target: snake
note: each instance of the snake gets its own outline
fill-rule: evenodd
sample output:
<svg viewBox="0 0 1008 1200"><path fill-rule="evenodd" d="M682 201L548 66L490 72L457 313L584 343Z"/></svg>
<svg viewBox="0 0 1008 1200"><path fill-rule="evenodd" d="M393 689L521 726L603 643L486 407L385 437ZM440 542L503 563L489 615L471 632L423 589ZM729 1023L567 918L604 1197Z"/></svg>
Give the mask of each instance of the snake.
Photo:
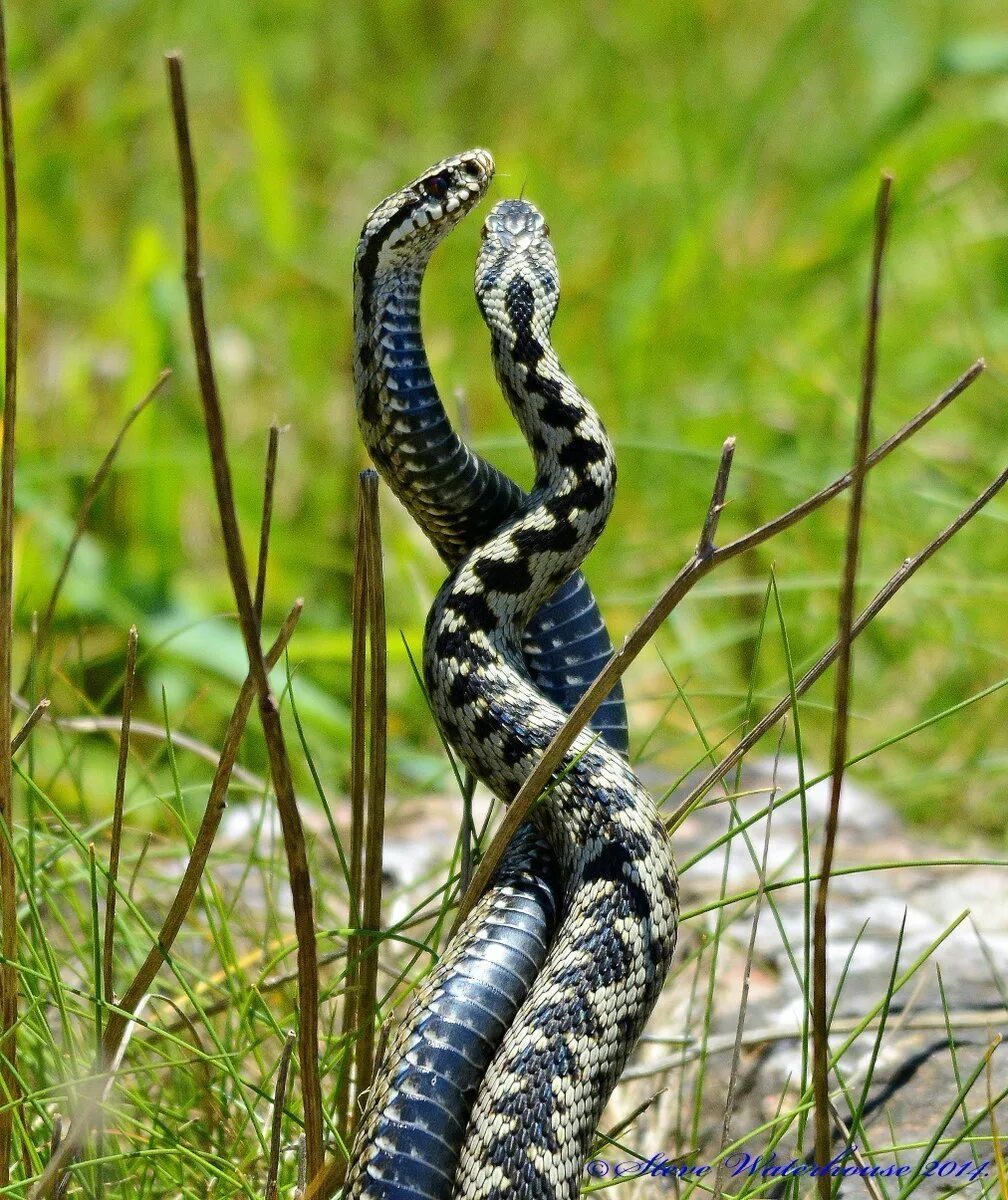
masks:
<svg viewBox="0 0 1008 1200"><path fill-rule="evenodd" d="M626 761L622 696L609 696L610 717L579 734L548 789L504 856L493 880L412 998L386 1049L351 1150L344 1196L404 1200L473 1197L489 1200L567 1200L575 1196L597 1123L664 982L675 944L678 887L669 842L655 804ZM528 495L469 451L451 429L430 378L419 330L419 290L433 247L485 193L494 166L487 151L471 151L438 164L374 209L365 224L355 261L355 375L359 423L375 463L452 569L429 613L424 635L423 678L440 732L468 769L506 804L565 720L571 693L587 684L562 667L562 642L553 637L544 655L529 631L558 628L549 611L574 587L582 626L603 649L609 638L578 568L600 534L612 505L616 471L612 445L596 413L560 365L549 336L559 299L558 269L544 218L527 200L499 202L486 220L476 273L477 304L488 327L497 377L536 462L536 482Z"/></svg>

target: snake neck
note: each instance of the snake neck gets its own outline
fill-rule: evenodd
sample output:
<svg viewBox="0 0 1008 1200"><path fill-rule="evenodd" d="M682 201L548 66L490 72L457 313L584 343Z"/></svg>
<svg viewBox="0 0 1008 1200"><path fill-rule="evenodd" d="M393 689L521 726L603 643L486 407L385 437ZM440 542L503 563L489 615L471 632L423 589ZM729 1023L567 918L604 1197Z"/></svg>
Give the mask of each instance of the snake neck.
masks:
<svg viewBox="0 0 1008 1200"><path fill-rule="evenodd" d="M366 255L358 254L354 272L354 377L361 428L368 445L393 428L396 414L425 399L438 400L423 344L420 323L420 291L429 256L414 262L407 268L385 269L368 262Z"/></svg>

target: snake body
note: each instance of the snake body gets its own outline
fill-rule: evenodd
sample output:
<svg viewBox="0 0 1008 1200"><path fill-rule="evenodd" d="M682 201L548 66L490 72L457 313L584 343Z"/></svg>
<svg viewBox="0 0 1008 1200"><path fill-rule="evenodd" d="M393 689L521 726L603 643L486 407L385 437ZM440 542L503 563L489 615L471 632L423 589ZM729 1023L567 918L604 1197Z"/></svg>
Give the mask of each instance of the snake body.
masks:
<svg viewBox="0 0 1008 1200"><path fill-rule="evenodd" d="M494 881L423 985L417 990L386 1054L354 1146L345 1197L566 1200L576 1194L584 1158L602 1109L661 987L674 944L677 887L667 839L652 802L626 764L617 722L609 743L587 732L577 740L555 785L509 850ZM471 187L489 156L474 152L438 165L371 215L358 250L356 277L358 332L356 369L360 423L376 463L430 534L447 562L459 562L431 609L425 638L424 673L437 723L470 770L506 802L564 719L564 688L555 686L557 645L546 655L544 671L524 632L578 566L601 530L610 508L616 473L611 446L594 412L562 370L548 339L558 297L555 261L541 215L524 201L499 204L488 219L477 275L477 301L491 331L497 375L536 458L536 486L528 497L468 452L450 429L426 369L414 310L426 258L409 247L396 256L403 203L453 215L483 187ZM584 581L579 611L590 613L591 640L609 642ZM385 240L386 273L400 283L378 288L382 258L374 239ZM401 353L414 356L396 375L388 358ZM419 383L419 402L399 403ZM466 506L475 485L484 500Z"/></svg>

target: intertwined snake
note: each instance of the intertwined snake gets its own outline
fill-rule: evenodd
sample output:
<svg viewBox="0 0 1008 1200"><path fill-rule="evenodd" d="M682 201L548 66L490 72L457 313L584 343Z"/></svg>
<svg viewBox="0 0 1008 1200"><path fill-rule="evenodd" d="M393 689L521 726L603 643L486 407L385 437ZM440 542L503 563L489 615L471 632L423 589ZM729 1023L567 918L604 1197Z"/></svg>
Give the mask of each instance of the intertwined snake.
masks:
<svg viewBox="0 0 1008 1200"><path fill-rule="evenodd" d="M446 739L473 774L505 802L511 800L611 647L593 599L577 569L609 516L615 482L613 449L594 411L561 368L548 336L559 297L555 258L541 214L526 201L503 201L487 217L476 275L477 302L491 333L496 373L536 461L536 483L529 495L468 450L451 429L430 377L419 329L419 290L434 246L485 194L494 166L485 150L442 161L377 207L365 223L355 262L355 373L360 427L375 463L453 570L430 609L424 641L424 676L435 717ZM653 802L625 761L625 721L621 695L615 694L573 745L549 790L510 847L494 880L411 1001L388 1047L354 1143L344 1197L568 1200L575 1196L596 1124L664 981L675 939L676 881L668 840Z"/></svg>

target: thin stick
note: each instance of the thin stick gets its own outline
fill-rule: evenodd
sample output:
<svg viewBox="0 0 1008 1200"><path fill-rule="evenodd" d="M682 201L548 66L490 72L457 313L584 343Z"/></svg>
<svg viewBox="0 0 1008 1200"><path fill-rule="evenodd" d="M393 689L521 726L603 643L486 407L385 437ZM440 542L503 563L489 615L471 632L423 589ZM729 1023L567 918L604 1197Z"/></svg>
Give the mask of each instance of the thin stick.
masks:
<svg viewBox="0 0 1008 1200"><path fill-rule="evenodd" d="M355 1079L358 1091L370 1086L374 1068L374 1018L377 996L378 953L381 942L380 934L386 769L386 630L377 473L366 471L362 483L362 497L366 514L366 550L368 557L367 583L370 663L369 682L370 701L368 782L363 891L362 923L369 944L360 965L358 1025L359 1031L356 1049Z"/></svg>
<svg viewBox="0 0 1008 1200"><path fill-rule="evenodd" d="M5 232L4 401L0 455L0 822L4 827L0 834L0 944L5 959L0 969L0 1190L9 1183L15 1109L20 1107L16 1068L16 1027L18 1010L16 870L13 854L13 797L11 735L12 715L11 706L13 615L13 536L18 320L19 311L16 180L14 139L4 9L0 2L0 139L2 143Z"/></svg>
<svg viewBox="0 0 1008 1200"><path fill-rule="evenodd" d="M242 685L226 730L224 740L199 829L174 898L153 946L118 1004L118 1009L108 1013L103 1040L103 1059L111 1075L120 1059L125 1036L132 1025L129 1015L138 1011L154 978L167 957L197 892L224 811L228 786L255 694L251 672ZM85 1138L90 1126L90 1115L86 1110L77 1114L63 1143L54 1154L31 1193L31 1200L41 1200L51 1194L58 1175ZM265 660L269 670L279 661L296 627L303 605L299 599L293 607Z"/></svg>
<svg viewBox="0 0 1008 1200"><path fill-rule="evenodd" d="M351 1051L359 1021L359 973L361 950L361 900L366 789L366 667L368 604L368 555L366 549L367 511L364 496L364 473L359 476L358 495L358 516L353 579L350 690L351 727L350 736L350 782L349 793L351 812L349 855L349 901L347 951L347 965L344 979L341 1041L346 1050L337 1085L335 1109L337 1125L346 1145L351 1140L350 1087L354 1055Z"/></svg>
<svg viewBox="0 0 1008 1200"><path fill-rule="evenodd" d="M282 1122L290 1061L296 1039L295 1031L289 1031L286 1037L282 1052L278 1070L273 1103L270 1146L267 1174L264 1191L264 1200L277 1200L279 1164L282 1132Z"/></svg>
<svg viewBox="0 0 1008 1200"><path fill-rule="evenodd" d="M45 609L38 623L38 629L35 641L37 657L48 639L57 604L79 543L85 531L90 512L109 474L127 433L137 418L162 391L172 374L170 369L164 369L145 396L130 410L98 468L88 484L77 512L74 528ZM27 672L19 690L26 691L28 677Z"/></svg>
<svg viewBox="0 0 1008 1200"><path fill-rule="evenodd" d="M726 493L737 440L731 435L723 444L721 457L710 503L696 551L698 557L702 559L713 553L715 549L714 541L720 516L724 506Z"/></svg>
<svg viewBox="0 0 1008 1200"><path fill-rule="evenodd" d="M324 1157L323 1122L318 1056L319 1026L319 989L313 897L303 829L297 806L279 711L271 691L258 634L258 628L237 521L222 412L211 355L202 286L197 185L180 56L168 55L166 61L178 154L184 217L185 249L185 279L195 357L228 569L246 650L259 703L261 721L283 833L298 946L299 986L299 1061L309 1180L321 1171Z"/></svg>
<svg viewBox="0 0 1008 1200"><path fill-rule="evenodd" d="M135 625L129 629L125 672L122 716L110 843L103 940L103 996L107 1004L114 1003L113 973L114 955L115 914L126 779L137 654L138 633Z"/></svg>
<svg viewBox="0 0 1008 1200"><path fill-rule="evenodd" d="M513 835L549 782L567 751L609 692L649 642L673 610L701 579L723 563L760 545L805 518L850 486L852 475L848 472L789 510L747 534L710 551L705 557L692 556L607 662L558 731L511 804L463 899L452 931L456 931L488 883ZM866 470L872 469L939 413L972 384L984 370L984 361L980 358L943 393L875 449L867 458Z"/></svg>
<svg viewBox="0 0 1008 1200"><path fill-rule="evenodd" d="M24 745L35 726L46 714L50 706L50 701L44 697L34 707L21 727L11 740L10 752L12 756Z"/></svg>
<svg viewBox="0 0 1008 1200"><path fill-rule="evenodd" d="M270 426L264 477L264 490L260 532L260 538L254 601L254 610L258 625L261 629L264 600L269 541L272 518L279 437L283 431L275 422Z"/></svg>
<svg viewBox="0 0 1008 1200"><path fill-rule="evenodd" d="M813 1040L813 1081L815 1101L815 1143L817 1162L828 1162L832 1140L828 1072L828 1008L826 946L828 891L837 834L840 796L848 742L855 590L863 516L864 489L877 370L877 345L880 316L881 273L890 213L892 176L883 175L877 196L862 383L852 468L852 479L844 564L839 600L836 679L831 757L831 790L824 831L822 865L817 890L813 928L812 1028ZM816 1181L821 1200L830 1200L832 1181L826 1173Z"/></svg>

